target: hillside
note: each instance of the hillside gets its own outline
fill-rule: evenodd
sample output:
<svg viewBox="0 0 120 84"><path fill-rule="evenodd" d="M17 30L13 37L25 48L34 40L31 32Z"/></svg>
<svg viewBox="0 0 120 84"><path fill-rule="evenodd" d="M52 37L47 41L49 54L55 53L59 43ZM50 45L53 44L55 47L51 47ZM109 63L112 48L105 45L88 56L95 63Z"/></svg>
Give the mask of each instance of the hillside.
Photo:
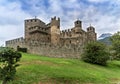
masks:
<svg viewBox="0 0 120 84"><path fill-rule="evenodd" d="M72 59L56 58L52 58L41 56L29 54L23 53L22 52L23 56L20 63L22 65L17 68L17 73L14 81L9 83L10 84L111 84L120 82L120 61L109 61L107 66L102 66L86 63L77 59Z"/></svg>
<svg viewBox="0 0 120 84"><path fill-rule="evenodd" d="M104 33L100 35L98 39L98 41L99 41L107 45L111 45L110 37L113 35L110 33Z"/></svg>
<svg viewBox="0 0 120 84"><path fill-rule="evenodd" d="M111 45L110 37L107 37L103 39L102 39L97 40L107 45Z"/></svg>

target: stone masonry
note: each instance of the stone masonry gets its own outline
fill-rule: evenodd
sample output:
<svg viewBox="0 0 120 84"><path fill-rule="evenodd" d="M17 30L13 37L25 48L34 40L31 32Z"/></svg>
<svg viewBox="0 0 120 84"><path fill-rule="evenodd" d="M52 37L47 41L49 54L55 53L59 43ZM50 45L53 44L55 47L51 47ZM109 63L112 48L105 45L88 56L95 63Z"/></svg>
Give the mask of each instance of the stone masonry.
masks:
<svg viewBox="0 0 120 84"><path fill-rule="evenodd" d="M96 41L97 35L95 32L95 28L91 26L90 25L85 32L82 28L82 21L78 20L74 22L74 27L70 29L66 30L64 30L60 31L60 18L58 18L54 17L53 19L52 17L50 23L47 24L42 21L39 19L35 18L33 19L29 19L25 20L24 25L25 23L25 35L23 39L23 37L7 41L6 40L6 45L7 47L11 47L15 49L17 49L18 46L23 48L27 48L28 52L28 53L37 54L45 56L56 57L74 58L80 58L81 53L82 55L83 48L85 44L92 41Z"/></svg>

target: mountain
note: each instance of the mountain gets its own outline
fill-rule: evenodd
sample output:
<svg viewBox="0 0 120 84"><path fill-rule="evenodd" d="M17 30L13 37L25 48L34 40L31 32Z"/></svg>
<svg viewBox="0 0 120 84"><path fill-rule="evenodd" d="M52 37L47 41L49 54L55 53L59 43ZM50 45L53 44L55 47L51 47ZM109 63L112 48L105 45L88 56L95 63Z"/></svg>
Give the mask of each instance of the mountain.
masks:
<svg viewBox="0 0 120 84"><path fill-rule="evenodd" d="M98 41L103 43L107 45L111 45L110 37L106 37L106 38L98 40Z"/></svg>
<svg viewBox="0 0 120 84"><path fill-rule="evenodd" d="M105 34L101 34L98 39L98 40L103 39L107 37L111 37L113 35L110 33L103 33Z"/></svg>
<svg viewBox="0 0 120 84"><path fill-rule="evenodd" d="M109 33L105 33L99 36L101 37L98 38L98 42L99 41L106 44L107 45L111 45L110 37L113 35Z"/></svg>

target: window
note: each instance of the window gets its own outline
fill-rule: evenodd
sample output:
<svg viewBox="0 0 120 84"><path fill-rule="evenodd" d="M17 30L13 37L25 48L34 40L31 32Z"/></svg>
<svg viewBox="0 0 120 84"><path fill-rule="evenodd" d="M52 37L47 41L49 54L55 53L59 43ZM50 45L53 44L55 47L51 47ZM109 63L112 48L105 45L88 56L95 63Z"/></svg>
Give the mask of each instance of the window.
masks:
<svg viewBox="0 0 120 84"><path fill-rule="evenodd" d="M71 41L70 39L70 43L71 45Z"/></svg>
<svg viewBox="0 0 120 84"><path fill-rule="evenodd" d="M76 23L79 24L78 20Z"/></svg>

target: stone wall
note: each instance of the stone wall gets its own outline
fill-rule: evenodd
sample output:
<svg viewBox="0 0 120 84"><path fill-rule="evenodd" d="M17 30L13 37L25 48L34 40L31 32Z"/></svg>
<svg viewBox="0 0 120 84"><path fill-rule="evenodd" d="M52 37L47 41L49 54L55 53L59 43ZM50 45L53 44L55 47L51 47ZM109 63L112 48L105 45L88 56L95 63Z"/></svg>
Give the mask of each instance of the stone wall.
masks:
<svg viewBox="0 0 120 84"><path fill-rule="evenodd" d="M18 45L19 46L24 47L25 45L25 41L23 37L19 37L21 38L18 38L11 40L6 41L5 45L6 43L6 47L10 47L15 49L16 51Z"/></svg>
<svg viewBox="0 0 120 84"><path fill-rule="evenodd" d="M17 48L18 46L22 48L27 48L27 52L33 54L41 55L50 57L65 58L80 58L80 56L82 53L83 46L80 45L70 44L69 45L67 44L63 46L64 45L53 45L49 43L39 43L34 41L33 43L33 41L31 42L26 43L25 40L21 40L23 41L19 40L15 41L17 40L9 40L11 41L7 41L6 44L7 47L11 47L17 50Z"/></svg>
<svg viewBox="0 0 120 84"><path fill-rule="evenodd" d="M35 44L33 45L29 44L27 48L28 48L28 53L36 54L46 56L52 57L63 58L80 58L80 56L82 53L83 46L79 45L77 45L77 46L73 44L69 45L62 46L60 45L58 46L57 44L57 46L49 44L45 44L41 43L43 44Z"/></svg>

